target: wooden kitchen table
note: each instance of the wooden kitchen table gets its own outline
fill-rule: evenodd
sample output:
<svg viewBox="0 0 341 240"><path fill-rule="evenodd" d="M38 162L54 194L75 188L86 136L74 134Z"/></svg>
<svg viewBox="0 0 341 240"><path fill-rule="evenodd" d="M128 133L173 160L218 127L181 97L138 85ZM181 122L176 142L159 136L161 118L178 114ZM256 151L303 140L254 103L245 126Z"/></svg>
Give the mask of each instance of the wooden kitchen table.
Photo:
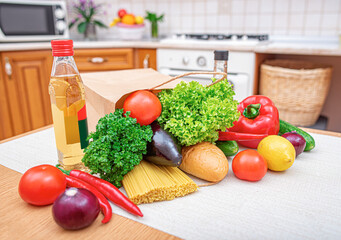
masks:
<svg viewBox="0 0 341 240"><path fill-rule="evenodd" d="M27 204L21 199L18 193L18 184L22 174L1 165L0 166L0 187L1 191L0 198L0 239L73 239L71 240L80 239L84 240L87 239L166 239L180 239L176 237L124 217L114 214L110 222L106 224L101 223L103 216L101 213L90 227L76 231L65 231L54 222L52 214L52 205L48 206L38 207ZM52 127L52 125L39 129L1 141L0 144L14 140Z"/></svg>
<svg viewBox="0 0 341 240"><path fill-rule="evenodd" d="M49 151L42 151L38 154L31 154L32 149L40 148L54 149L54 141L48 142L43 140L51 136L51 125L42 129L21 135L1 142L0 148L0 187L1 191L0 200L0 239L179 239L172 235L119 215L113 214L112 220L106 224L101 223L103 215L100 215L90 227L76 231L65 231L54 222L52 215L52 206L36 207L25 203L19 196L17 189L21 175L30 167L44 163L44 159L50 158L56 154ZM285 198L289 211L296 211L301 212L303 219L317 218L323 217L323 222L316 223L321 229L313 229L311 233L305 231L310 228L299 221L302 219L289 219L289 217L281 216L279 221L289 225L288 230L283 226L267 226L261 222L257 223L252 222L254 226L249 225L248 221L254 214L248 215L244 220L249 228L243 228L246 232L235 230L233 233L229 227L232 223L237 222L238 226L244 224L231 215L231 220L226 221L226 229L230 229L225 234L217 220L216 226L217 234L212 231L201 234L206 231L201 228L193 231L175 235L191 239L248 239L252 238L275 239L302 239L337 238L341 237L341 229L340 217L341 201L326 208L327 202L315 207L323 209L314 212L314 208L305 212ZM261 184L274 177L282 179L287 176L270 171L266 176L270 175L267 180L263 180L257 183L251 183L235 179L230 168L227 187L236 184L252 184L256 198L257 192L264 190ZM341 133L337 133L308 129L325 141L324 135L332 136L333 141L339 141L338 155L341 166L341 140L335 138L341 137ZM259 214L258 218L267 210L259 206L248 208L240 203L245 195L240 187L241 195L237 197L238 208L255 211ZM334 176L322 180L330 184L336 184L337 186L330 185L330 189L334 191L340 187L340 178ZM28 154L31 160L19 159L20 155L16 156L15 149ZM325 209L335 207L334 216L323 216ZM330 193L334 203L336 198L341 200L340 191ZM314 196L322 196L316 203L325 200L323 193L314 191ZM233 205L233 200L228 200L228 196L223 195L226 199L226 206ZM290 225L293 221L301 225L294 229ZM263 219L271 218L275 213L270 212ZM304 192L304 186L297 185L292 188L301 188ZM153 218L150 213L145 214L145 218ZM269 223L278 221L278 217L270 220ZM232 209L222 215L233 214ZM204 191L196 196L205 197ZM320 148L323 153L327 154L327 149ZM7 148L14 148L8 152L14 156L8 155ZM335 168L335 161L330 166ZM28 137L39 135L34 139ZM320 162L327 161L328 156ZM255 227L262 225L265 229ZM312 176L315 170L311 168ZM318 140L317 145L323 143ZM47 145L39 146L43 142ZM176 225L176 221L169 224ZM16 171L10 169L5 166L15 169ZM299 159L303 162L307 159ZM222 193L216 192L217 196ZM269 230L265 227L274 228ZM167 204L174 202L170 200ZM1 147L6 145L6 149ZM196 231L201 232L196 235ZM270 183L275 181L271 179ZM236 209L237 205L232 208ZM288 179L290 174L288 171ZM281 191L289 191L284 189ZM183 197L186 199L191 197Z"/></svg>

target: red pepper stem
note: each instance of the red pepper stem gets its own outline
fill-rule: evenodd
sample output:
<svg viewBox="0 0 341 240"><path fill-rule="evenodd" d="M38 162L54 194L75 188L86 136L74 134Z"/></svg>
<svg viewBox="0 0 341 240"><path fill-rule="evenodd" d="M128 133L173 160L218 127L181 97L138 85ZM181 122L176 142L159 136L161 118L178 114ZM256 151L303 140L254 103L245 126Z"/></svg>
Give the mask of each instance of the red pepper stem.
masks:
<svg viewBox="0 0 341 240"><path fill-rule="evenodd" d="M261 104L259 103L257 104L251 104L246 107L243 112L243 115L247 118L252 119L256 118L259 114L259 111L261 107Z"/></svg>

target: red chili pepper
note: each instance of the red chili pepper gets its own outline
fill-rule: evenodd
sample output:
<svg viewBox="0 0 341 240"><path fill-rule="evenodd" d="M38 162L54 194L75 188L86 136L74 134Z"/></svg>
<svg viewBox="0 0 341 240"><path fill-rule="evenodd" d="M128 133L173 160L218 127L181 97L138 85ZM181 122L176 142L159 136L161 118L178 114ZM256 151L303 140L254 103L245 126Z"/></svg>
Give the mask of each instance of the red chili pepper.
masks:
<svg viewBox="0 0 341 240"><path fill-rule="evenodd" d="M267 136L269 135L267 134L252 134L244 133L230 132L226 131L228 132L219 132L219 141L242 141L249 140L262 139Z"/></svg>
<svg viewBox="0 0 341 240"><path fill-rule="evenodd" d="M240 133L257 134L277 135L279 131L279 116L278 111L274 104L268 97L260 95L256 95L248 97L241 102L238 107L238 111L240 111L241 115L239 119L233 124L235 125L227 130ZM239 141L237 142L246 147L252 148L256 148L261 140L262 139L254 139L256 140L244 141Z"/></svg>
<svg viewBox="0 0 341 240"><path fill-rule="evenodd" d="M71 176L78 178L92 185L98 189L102 194L114 203L120 207L135 215L137 215L143 217L143 215L141 211L138 206L137 206L128 198L117 188L112 184L111 183L99 178L85 172L77 170L72 170L70 173Z"/></svg>
<svg viewBox="0 0 341 240"><path fill-rule="evenodd" d="M67 185L70 187L83 188L88 190L92 192L97 198L99 202L101 210L104 215L104 217L102 221L102 223L106 223L109 222L112 216L112 209L108 201L103 195L103 194L98 191L95 187L84 181L80 179L76 178L72 176L65 175L67 181Z"/></svg>

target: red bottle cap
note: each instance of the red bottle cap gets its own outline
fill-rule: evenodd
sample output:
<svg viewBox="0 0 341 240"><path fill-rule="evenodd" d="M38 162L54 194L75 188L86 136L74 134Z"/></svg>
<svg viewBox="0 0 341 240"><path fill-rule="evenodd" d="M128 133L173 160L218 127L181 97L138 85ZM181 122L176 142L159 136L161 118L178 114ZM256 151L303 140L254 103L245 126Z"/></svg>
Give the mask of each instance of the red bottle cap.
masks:
<svg viewBox="0 0 341 240"><path fill-rule="evenodd" d="M72 56L74 55L73 46L73 40L53 40L51 41L52 51L52 55L55 57Z"/></svg>

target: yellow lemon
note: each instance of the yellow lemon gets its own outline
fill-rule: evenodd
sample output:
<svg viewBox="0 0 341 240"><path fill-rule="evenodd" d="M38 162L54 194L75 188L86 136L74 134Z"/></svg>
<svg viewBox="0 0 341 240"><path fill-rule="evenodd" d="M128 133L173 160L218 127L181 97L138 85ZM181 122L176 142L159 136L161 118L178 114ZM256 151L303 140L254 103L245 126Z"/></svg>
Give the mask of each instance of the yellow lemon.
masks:
<svg viewBox="0 0 341 240"><path fill-rule="evenodd" d="M270 135L262 140L259 144L257 149L260 154L264 157L267 162L269 169L275 171L283 171L289 168L293 165L295 158L295 149L289 141L283 137L275 135Z"/></svg>
<svg viewBox="0 0 341 240"><path fill-rule="evenodd" d="M144 20L145 19L141 16L136 16L135 19L136 24L143 24Z"/></svg>

